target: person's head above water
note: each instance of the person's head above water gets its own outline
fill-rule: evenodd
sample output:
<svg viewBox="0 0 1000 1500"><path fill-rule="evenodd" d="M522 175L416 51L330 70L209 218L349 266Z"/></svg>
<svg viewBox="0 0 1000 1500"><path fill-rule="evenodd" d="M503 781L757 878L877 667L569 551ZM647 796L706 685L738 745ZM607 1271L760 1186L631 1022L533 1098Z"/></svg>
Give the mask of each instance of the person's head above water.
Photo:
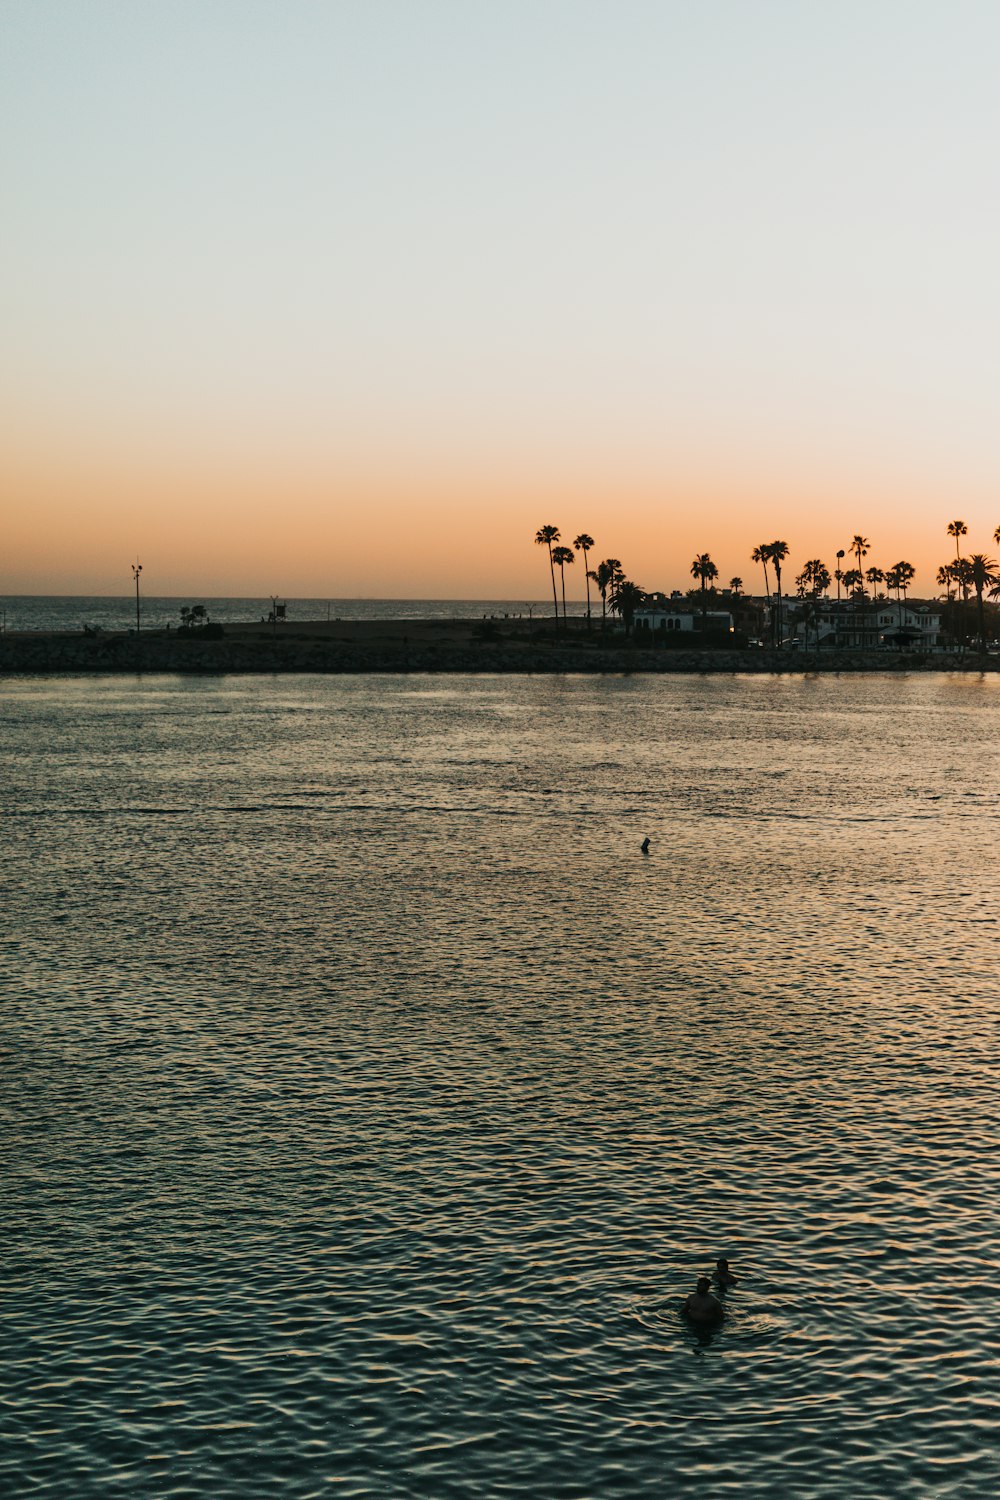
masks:
<svg viewBox="0 0 1000 1500"><path fill-rule="evenodd" d="M720 1257L716 1263L716 1269L714 1273L714 1278L716 1282L720 1287L725 1288L736 1284L737 1279L730 1270L728 1259L725 1257Z"/></svg>
<svg viewBox="0 0 1000 1500"><path fill-rule="evenodd" d="M697 1292L702 1295L707 1294L710 1290L710 1279L704 1276L700 1276L697 1282Z"/></svg>

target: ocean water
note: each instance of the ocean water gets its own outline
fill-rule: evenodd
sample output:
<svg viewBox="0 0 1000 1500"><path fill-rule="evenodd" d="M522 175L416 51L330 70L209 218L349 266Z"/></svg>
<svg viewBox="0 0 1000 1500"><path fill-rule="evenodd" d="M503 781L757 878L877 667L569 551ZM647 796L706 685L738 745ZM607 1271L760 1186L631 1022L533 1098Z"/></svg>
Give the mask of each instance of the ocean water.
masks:
<svg viewBox="0 0 1000 1500"><path fill-rule="evenodd" d="M897 677L17 679L0 684L4 1188L0 1492L11 1497L668 1497L991 1497L1000 1491L997 843L1000 689L995 677ZM680 1316L681 1300L721 1253L739 1274L719 1330L701 1335Z"/></svg>
<svg viewBox="0 0 1000 1500"><path fill-rule="evenodd" d="M286 618L290 626L303 621L346 620L440 620L518 617L545 620L552 617L554 607L550 601L488 600L303 599L279 597L278 602L286 605ZM0 628L13 632L33 630L80 631L85 627L122 631L136 628L136 603L134 594L123 596L12 596L0 599ZM270 598L159 597L142 595L140 599L140 629L160 629L181 624L181 607L204 604L211 619L223 624L249 623L267 618L272 606ZM585 616L586 604L567 599L566 613L573 617ZM594 615L600 615L600 597L595 594L591 602Z"/></svg>

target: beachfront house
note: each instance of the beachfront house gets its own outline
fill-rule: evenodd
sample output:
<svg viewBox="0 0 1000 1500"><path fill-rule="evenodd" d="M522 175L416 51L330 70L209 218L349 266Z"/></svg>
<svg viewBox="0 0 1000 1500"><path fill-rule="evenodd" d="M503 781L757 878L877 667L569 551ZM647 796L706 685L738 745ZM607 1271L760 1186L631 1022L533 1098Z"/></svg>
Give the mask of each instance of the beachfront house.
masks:
<svg viewBox="0 0 1000 1500"><path fill-rule="evenodd" d="M680 632L691 636L703 632L732 634L733 618L730 610L693 608L686 596L677 594L668 597L662 594L651 594L645 607L635 613L634 626L636 632L647 632L665 636Z"/></svg>
<svg viewBox="0 0 1000 1500"><path fill-rule="evenodd" d="M839 601L822 598L817 600L788 599L783 606L787 627L788 644L808 649L871 650L885 649L922 651L935 649L940 644L941 612L936 602L899 603L890 599L852 599Z"/></svg>

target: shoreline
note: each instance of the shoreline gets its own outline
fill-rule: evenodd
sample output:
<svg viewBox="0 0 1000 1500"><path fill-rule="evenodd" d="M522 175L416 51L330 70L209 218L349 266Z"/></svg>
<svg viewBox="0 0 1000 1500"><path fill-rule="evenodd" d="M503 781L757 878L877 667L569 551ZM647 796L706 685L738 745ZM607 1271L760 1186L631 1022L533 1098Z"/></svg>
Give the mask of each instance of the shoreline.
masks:
<svg viewBox="0 0 1000 1500"><path fill-rule="evenodd" d="M205 675L271 673L366 674L447 673L483 674L777 674L937 672L994 673L1000 670L1000 658L968 652L964 656L881 651L832 653L719 646L680 646L638 643L573 622L565 633L531 621L467 620L302 621L276 627L255 623L227 625L219 636L171 630L136 633L24 632L0 634L0 677L31 675L91 675L139 672Z"/></svg>

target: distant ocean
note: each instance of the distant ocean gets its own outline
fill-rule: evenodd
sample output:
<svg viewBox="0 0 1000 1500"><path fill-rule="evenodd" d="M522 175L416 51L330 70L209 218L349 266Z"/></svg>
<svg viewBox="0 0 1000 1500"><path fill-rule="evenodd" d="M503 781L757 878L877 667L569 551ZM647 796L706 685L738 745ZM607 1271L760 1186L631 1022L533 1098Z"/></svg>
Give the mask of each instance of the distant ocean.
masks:
<svg viewBox="0 0 1000 1500"><path fill-rule="evenodd" d="M281 598L277 602L286 604L288 621L407 619L460 619L513 616L544 616L552 611L552 601L496 600L460 600ZM131 596L11 596L0 599L0 626L9 631L42 630L82 630L85 625L110 630L126 630L135 626L135 597ZM141 596L141 625L152 630L179 624L181 607L204 603L211 619L223 623L243 623L266 618L271 608L270 597ZM567 613L577 617L585 615L584 603L567 601Z"/></svg>

